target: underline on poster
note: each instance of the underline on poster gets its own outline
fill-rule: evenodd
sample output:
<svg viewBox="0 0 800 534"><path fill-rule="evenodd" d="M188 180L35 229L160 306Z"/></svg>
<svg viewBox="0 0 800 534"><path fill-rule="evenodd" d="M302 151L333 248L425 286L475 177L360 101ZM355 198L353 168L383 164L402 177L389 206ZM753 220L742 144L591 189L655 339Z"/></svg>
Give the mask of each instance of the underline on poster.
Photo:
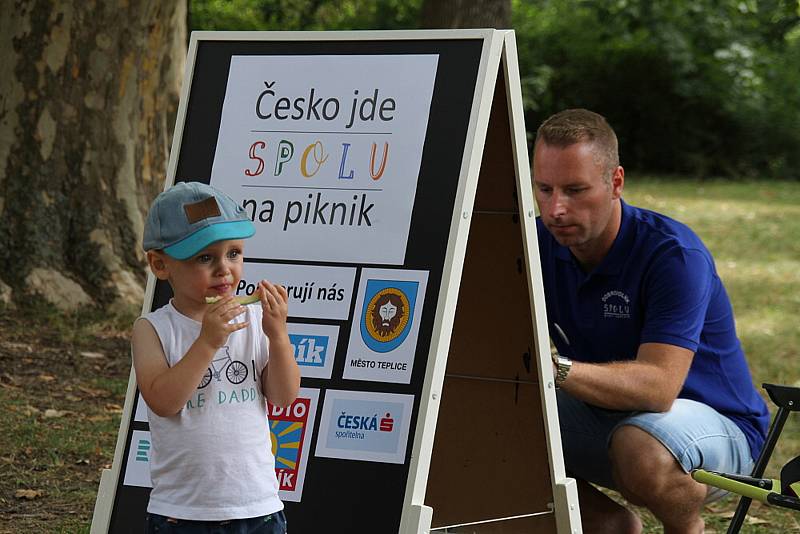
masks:
<svg viewBox="0 0 800 534"><path fill-rule="evenodd" d="M290 130L250 130L251 133L282 133L307 134L342 135L340 134L355 135L392 135L392 132L366 132L344 131L308 131L300 130L302 131Z"/></svg>
<svg viewBox="0 0 800 534"><path fill-rule="evenodd" d="M243 184L242 187L257 188L267 188L290 189L301 189L324 190L354 191L367 191L382 192L384 188L352 188L330 187L304 186L291 186L267 185Z"/></svg>

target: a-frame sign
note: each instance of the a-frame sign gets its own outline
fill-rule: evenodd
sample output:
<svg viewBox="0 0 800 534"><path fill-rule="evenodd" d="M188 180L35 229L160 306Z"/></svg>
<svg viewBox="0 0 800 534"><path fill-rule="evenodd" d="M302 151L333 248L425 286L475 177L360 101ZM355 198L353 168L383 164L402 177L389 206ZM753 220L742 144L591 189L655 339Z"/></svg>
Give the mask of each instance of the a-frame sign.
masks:
<svg viewBox="0 0 800 534"><path fill-rule="evenodd" d="M286 410L271 409L263 431L270 431L282 498L293 534L322 532L333 523L337 532L459 532L581 532L575 481L565 476L555 402L514 31L482 30L344 32L193 32L165 186L181 181L207 181L243 204L256 225L257 235L246 242L244 279L237 293L252 292L252 282L265 277L288 288L290 336L303 377L300 398ZM92 524L92 533L142 532L150 486L148 414L132 371L112 468L103 472ZM143 313L167 303L171 289L149 277ZM203 401L232 402L231 394Z"/></svg>

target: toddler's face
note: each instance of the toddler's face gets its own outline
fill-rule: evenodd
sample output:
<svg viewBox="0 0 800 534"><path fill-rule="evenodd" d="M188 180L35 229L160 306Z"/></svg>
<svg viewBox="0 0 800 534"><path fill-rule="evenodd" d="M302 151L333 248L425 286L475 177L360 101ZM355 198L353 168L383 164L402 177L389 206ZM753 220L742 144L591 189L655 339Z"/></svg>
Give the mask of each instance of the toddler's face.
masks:
<svg viewBox="0 0 800 534"><path fill-rule="evenodd" d="M242 276L243 268L243 260L244 240L224 240L212 244L196 255L186 260L167 259L167 267L169 271L169 279L176 298L185 299L205 305L205 297L225 296L233 294Z"/></svg>

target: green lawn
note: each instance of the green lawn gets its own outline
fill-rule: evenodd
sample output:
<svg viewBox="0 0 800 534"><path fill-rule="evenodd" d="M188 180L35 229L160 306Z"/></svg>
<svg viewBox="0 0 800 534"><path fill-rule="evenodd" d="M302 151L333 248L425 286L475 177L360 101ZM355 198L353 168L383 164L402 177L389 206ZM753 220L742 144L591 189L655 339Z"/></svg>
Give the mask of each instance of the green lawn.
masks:
<svg viewBox="0 0 800 534"><path fill-rule="evenodd" d="M624 198L628 203L658 211L686 223L697 232L714 255L718 271L730 295L736 316L738 333L746 352L755 384L759 387L765 382L800 386L800 214L800 184L787 182L699 182L682 180L628 178ZM749 523L741 531L755 533L800 532L800 513L788 513L785 509L754 505ZM789 459L800 454L800 416L789 418L766 475L778 479L780 467ZM706 513L707 531L725 532L728 517L735 506L735 499L729 498L710 506ZM648 532L661 532L652 518L647 516Z"/></svg>

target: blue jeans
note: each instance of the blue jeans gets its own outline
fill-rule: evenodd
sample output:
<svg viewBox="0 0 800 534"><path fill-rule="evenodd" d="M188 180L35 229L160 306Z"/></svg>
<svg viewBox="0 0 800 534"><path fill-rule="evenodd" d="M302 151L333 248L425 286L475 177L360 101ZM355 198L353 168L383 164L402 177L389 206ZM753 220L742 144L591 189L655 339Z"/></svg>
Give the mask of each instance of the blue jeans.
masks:
<svg viewBox="0 0 800 534"><path fill-rule="evenodd" d="M283 510L269 515L251 518L222 521L194 521L169 518L155 514L147 514L146 523L146 534L285 534L287 530L287 523Z"/></svg>
<svg viewBox="0 0 800 534"><path fill-rule="evenodd" d="M557 397L560 427L566 469L571 476L611 489L617 489L612 477L608 449L612 435L620 426L629 425L636 426L654 437L670 452L686 473L698 468L729 473L749 474L754 464L746 436L736 424L707 405L687 399L677 399L670 410L664 413L614 411L592 406L574 398L562 390L557 390ZM707 503L727 494L724 490L714 490L709 496Z"/></svg>

